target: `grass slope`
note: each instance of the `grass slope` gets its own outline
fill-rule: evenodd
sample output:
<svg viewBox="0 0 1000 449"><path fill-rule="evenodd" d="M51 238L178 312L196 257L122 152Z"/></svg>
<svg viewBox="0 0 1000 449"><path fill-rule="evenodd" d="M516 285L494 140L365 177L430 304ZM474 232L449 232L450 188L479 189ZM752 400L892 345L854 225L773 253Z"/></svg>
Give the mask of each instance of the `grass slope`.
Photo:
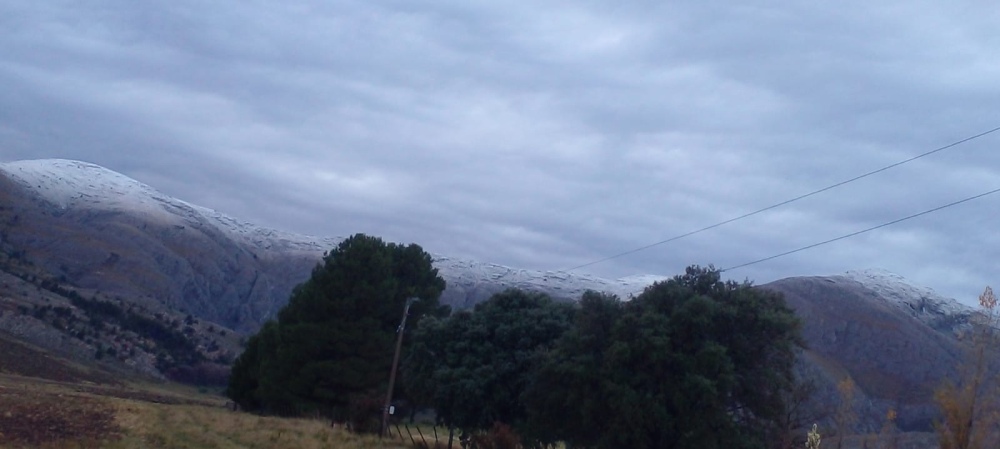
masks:
<svg viewBox="0 0 1000 449"><path fill-rule="evenodd" d="M394 440L355 435L330 427L329 422L320 420L263 417L227 410L223 398L172 385L135 384L120 386L83 385L0 373L0 403L4 406L0 414L0 448L217 448L221 449L232 448L404 448L410 446Z"/></svg>
<svg viewBox="0 0 1000 449"><path fill-rule="evenodd" d="M381 441L374 437L353 435L341 429L330 428L329 421L264 417L227 410L225 398L173 383L151 383L126 379L103 371L97 367L86 367L0 333L0 449L29 448L289 448L399 448L410 447L396 440Z"/></svg>

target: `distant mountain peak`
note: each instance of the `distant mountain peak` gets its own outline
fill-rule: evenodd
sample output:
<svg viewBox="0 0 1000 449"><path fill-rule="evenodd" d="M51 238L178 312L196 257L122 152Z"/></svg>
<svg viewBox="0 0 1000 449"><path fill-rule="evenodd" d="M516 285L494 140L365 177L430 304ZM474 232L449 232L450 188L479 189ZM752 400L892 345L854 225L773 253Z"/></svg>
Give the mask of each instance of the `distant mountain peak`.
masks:
<svg viewBox="0 0 1000 449"><path fill-rule="evenodd" d="M10 255L31 263L32 270L41 270L84 293L101 292L106 296L217 323L245 332L255 331L280 310L297 284L305 280L327 250L334 248L343 238L316 238L267 228L177 199L138 181L95 164L58 159L0 163L0 222L6 223L2 243ZM865 269L832 276L806 276L779 280L757 287L781 292L803 320L802 332L809 347L803 354L804 373L813 373L817 382L818 409L826 410L839 399L835 384L847 374L859 385L859 398L874 412L865 416L882 416L891 406L900 413L897 423L901 429L929 429L933 421L931 392L955 364L960 350L958 336L967 330L973 310L928 288L913 286L902 276L883 269ZM625 301L667 276L640 275L608 279L585 273L531 270L432 253L433 263L448 285L440 301L458 309L470 307L506 289L515 288L544 293L561 300L578 300L587 289L614 294ZM0 329L22 329L21 322L36 319L29 314L0 313ZM49 348L60 348L65 338L49 338L61 331L46 326L37 338ZM882 422L870 418L860 429L877 430ZM89 356L96 348L84 346Z"/></svg>
<svg viewBox="0 0 1000 449"><path fill-rule="evenodd" d="M204 221L209 223L220 231L260 249L288 249L304 251L324 251L336 245L342 238L326 238L301 235L263 227L227 215L212 209L192 204L165 194L150 186L127 176L96 164L74 160L56 159L41 159L0 163L0 171L6 172L14 181L39 195L43 199L61 209L76 208L86 208L100 210L125 211L170 224L181 225Z"/></svg>
<svg viewBox="0 0 1000 449"><path fill-rule="evenodd" d="M126 176L95 164L80 161L60 159L42 159L10 162L0 164L0 169L9 174L13 180L35 192L61 209L80 204L129 207L146 207L141 200L145 197L162 196L153 188Z"/></svg>
<svg viewBox="0 0 1000 449"><path fill-rule="evenodd" d="M843 277L855 281L874 293L881 299L906 310L919 319L935 327L940 327L942 317L947 317L949 324L956 317L968 316L974 309L951 298L945 297L926 287L915 286L902 276L891 271L879 268L870 268L861 270L852 270L845 273Z"/></svg>
<svg viewBox="0 0 1000 449"><path fill-rule="evenodd" d="M186 228L224 235L257 253L299 253L317 260L322 253L335 247L344 238L308 236L267 228L174 198L134 179L92 163L60 159L43 159L0 163L0 171L45 201L62 210L108 210L136 216L180 229ZM544 292L561 299L579 299L586 290L611 293L625 299L642 292L645 287L667 277L648 275L631 276L618 279L607 279L587 274L522 269L468 259L432 254L437 268L448 284L444 302L459 306L470 306L506 288L517 288Z"/></svg>
<svg viewBox="0 0 1000 449"><path fill-rule="evenodd" d="M174 198L132 178L92 163L61 159L42 159L0 163L0 171L54 207L65 210L110 210L180 228L194 228L225 236L255 253L300 253L316 260L322 253L336 246L343 237L318 237L302 235L267 228ZM649 284L669 278L663 276L640 275L609 279L582 273L530 270L466 259L433 254L436 266L449 285L446 302L461 306L469 306L507 288L517 288L545 292L558 298L577 299L587 290L606 292L627 299L642 292ZM927 321L943 314L968 313L968 308L927 288L913 286L900 275L881 269L867 269L847 272L842 277L860 284L886 301L905 309Z"/></svg>
<svg viewBox="0 0 1000 449"><path fill-rule="evenodd" d="M849 270L843 276L860 283L889 297L897 299L906 298L932 298L947 301L956 301L938 294L932 289L915 285L899 274L880 268L870 268L859 270Z"/></svg>

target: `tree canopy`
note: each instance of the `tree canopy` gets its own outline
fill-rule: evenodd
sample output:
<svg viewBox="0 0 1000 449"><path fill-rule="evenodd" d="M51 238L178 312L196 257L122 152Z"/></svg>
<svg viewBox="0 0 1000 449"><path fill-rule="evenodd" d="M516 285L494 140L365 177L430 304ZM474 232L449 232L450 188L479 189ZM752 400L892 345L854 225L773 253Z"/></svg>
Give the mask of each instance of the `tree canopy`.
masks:
<svg viewBox="0 0 1000 449"><path fill-rule="evenodd" d="M260 332L249 339L245 351L235 362L226 394L245 409L287 415L309 412L343 413L354 395L383 393L378 389L387 383L392 357L395 333L408 297L420 298L411 308L409 326L416 328L422 315L446 316L449 308L439 306L438 299L446 284L432 266L431 257L420 246L386 243L376 237L357 234L346 239L326 255L308 280L294 289L288 304L277 314L277 319L264 325Z"/></svg>
<svg viewBox="0 0 1000 449"><path fill-rule="evenodd" d="M798 321L779 294L754 288L748 283L723 282L714 268L689 267L685 274L653 285L629 303L605 295L589 294L583 297L574 325L547 355L525 395L532 429L543 441L563 440L573 447L596 448L765 448L785 406L784 399L793 384L794 349L801 344Z"/></svg>
<svg viewBox="0 0 1000 449"><path fill-rule="evenodd" d="M543 354L572 325L573 305L553 301L547 295L508 289L475 306L473 311L461 311L443 320L427 320L418 332L404 371L404 380L410 393L424 398L435 410L441 424L469 431L488 429L496 422L506 423L519 428L524 426L526 418L523 395Z"/></svg>

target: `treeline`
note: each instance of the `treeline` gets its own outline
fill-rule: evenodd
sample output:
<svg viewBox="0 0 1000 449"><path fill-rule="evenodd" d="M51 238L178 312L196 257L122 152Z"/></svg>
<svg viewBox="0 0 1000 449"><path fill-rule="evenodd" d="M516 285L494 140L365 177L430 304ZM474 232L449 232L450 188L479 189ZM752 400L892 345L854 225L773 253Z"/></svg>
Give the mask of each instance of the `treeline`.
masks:
<svg viewBox="0 0 1000 449"><path fill-rule="evenodd" d="M170 324L134 311L112 301L100 300L95 297L85 298L75 290L63 287L61 283L51 279L37 279L37 286L66 298L76 307L84 313L94 329L101 330L110 326L116 326L122 330L132 332L141 338L147 339L155 344L155 348L149 348L156 356L156 368L162 372L181 367L194 365L207 361L188 336Z"/></svg>
<svg viewBox="0 0 1000 449"><path fill-rule="evenodd" d="M69 298L72 304L87 314L93 326L100 329L109 324L115 324L123 330L132 332L141 337L155 342L156 367L163 372L179 367L195 365L206 360L197 347L189 338L180 331L156 319L126 309L115 303L94 298L87 299L78 294L73 290L64 295Z"/></svg>
<svg viewBox="0 0 1000 449"><path fill-rule="evenodd" d="M486 431L496 423L510 424L528 446L549 445L561 440L571 447L600 448L722 447L729 448L770 448L792 430L785 418L794 379L792 371L798 339L798 321L777 294L751 289L750 285L721 281L716 270L691 266L684 275L651 286L636 298L624 303L616 297L589 292L575 305L555 302L543 295L513 290L499 294L468 312L461 312L443 320L426 320L418 331L404 373L409 397L435 409L439 423L471 434Z"/></svg>
<svg viewBox="0 0 1000 449"><path fill-rule="evenodd" d="M62 281L49 277L38 276L19 271L16 275L40 289L48 291L67 299L76 309L78 313L69 307L48 305L19 306L21 314L29 314L76 338L95 347L94 358L99 360L107 357L122 359L136 355L137 348L155 356L155 367L169 378L180 382L199 385L226 385L229 375L225 360L209 360L194 341L195 329L190 326L197 323L190 315L183 322L178 319L171 320L168 315L158 313L152 316L145 310L136 311L132 305L126 306L121 299L117 301L100 299L95 296L85 297L74 289L65 287ZM211 351L219 349L218 344L213 340L206 350Z"/></svg>
<svg viewBox="0 0 1000 449"><path fill-rule="evenodd" d="M751 288L749 283L724 282L713 268L689 267L684 274L653 285L630 301L590 291L577 303L557 302L541 294L507 290L470 310L449 315L436 301L445 286L426 253L416 245L399 246L360 234L347 239L327 255L308 281L296 288L287 307L248 342L245 353L236 360L226 393L246 410L276 414L320 414L351 422L356 430L377 431L393 353L393 344L407 297L418 297L407 323L401 384L395 395L414 406L433 409L439 423L467 436L513 429L524 446L539 447L562 441L574 448L723 448L769 448L790 441L789 403L794 386L793 367L796 348L800 346L799 322L778 294Z"/></svg>

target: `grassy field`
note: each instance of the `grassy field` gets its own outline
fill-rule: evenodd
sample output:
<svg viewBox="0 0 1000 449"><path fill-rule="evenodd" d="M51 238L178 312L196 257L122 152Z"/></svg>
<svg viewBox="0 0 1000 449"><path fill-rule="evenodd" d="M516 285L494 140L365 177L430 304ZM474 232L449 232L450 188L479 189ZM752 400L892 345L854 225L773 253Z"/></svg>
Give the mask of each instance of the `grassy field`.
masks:
<svg viewBox="0 0 1000 449"><path fill-rule="evenodd" d="M342 429L333 429L328 421L309 419L289 419L265 417L227 410L225 398L172 383L157 383L130 381L95 368L79 365L0 333L0 449L17 448L220 448L340 448L349 449L372 448L409 448L413 446L408 435L405 440L354 435Z"/></svg>
<svg viewBox="0 0 1000 449"><path fill-rule="evenodd" d="M418 442L423 438L432 444L435 430L427 426L399 427L403 436L381 440L372 436L360 436L332 426L325 420L262 417L228 410L224 398L173 384L123 383L109 385L90 382L65 382L0 373L0 449L28 448L69 449L215 448L220 449L250 448L271 449L290 448L314 449L324 448L353 449L370 448L403 449L413 448L410 435ZM879 448L922 449L937 447L935 436L928 432L897 435L892 441L874 436L850 436L845 439L843 449ZM440 448L446 447L447 434L439 429ZM836 447L834 438L825 438L823 448Z"/></svg>
<svg viewBox="0 0 1000 449"><path fill-rule="evenodd" d="M224 399L182 388L143 384L114 386L58 382L0 373L0 448L304 448L409 448L410 444L396 440L354 435L343 430L331 428L328 421L263 417L226 410Z"/></svg>
<svg viewBox="0 0 1000 449"><path fill-rule="evenodd" d="M328 448L349 449L372 448L401 449L414 447L413 441L433 443L435 432L430 426L391 428L396 433L402 433L402 437L381 440L375 437L354 435L342 429L334 428L326 420L271 418L227 410L225 398L175 384L128 381L93 368L77 365L28 345L11 341L0 336L0 449L28 448L63 449L109 448L113 449L158 448L304 448ZM848 436L844 442L844 449L880 448L925 449L937 447L935 435L928 433L909 433L888 438L873 436ZM439 448L447 446L447 433L438 428ZM823 448L836 447L834 438L824 438Z"/></svg>

